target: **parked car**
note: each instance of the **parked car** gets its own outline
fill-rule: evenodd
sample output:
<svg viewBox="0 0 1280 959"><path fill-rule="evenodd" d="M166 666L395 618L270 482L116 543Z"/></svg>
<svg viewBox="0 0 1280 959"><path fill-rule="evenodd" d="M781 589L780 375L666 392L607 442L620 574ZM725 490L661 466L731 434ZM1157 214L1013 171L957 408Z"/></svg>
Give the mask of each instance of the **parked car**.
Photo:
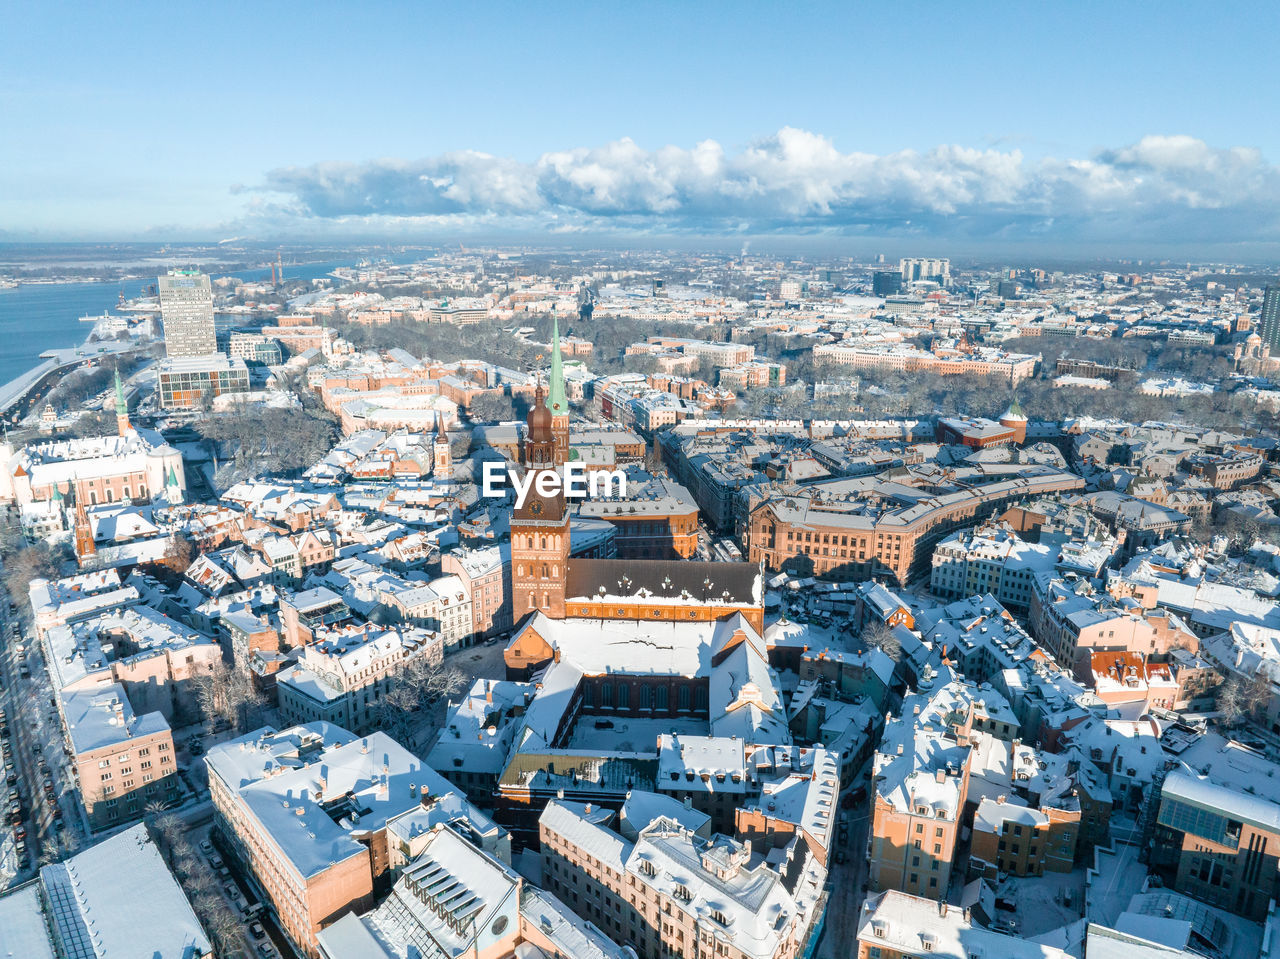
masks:
<svg viewBox="0 0 1280 959"><path fill-rule="evenodd" d="M211 842L208 839L200 841L199 846L201 852L207 856L214 854L214 848Z"/></svg>
<svg viewBox="0 0 1280 959"><path fill-rule="evenodd" d="M265 929L263 927L260 922L252 922L249 927L250 934L256 939L264 939L266 935Z"/></svg>

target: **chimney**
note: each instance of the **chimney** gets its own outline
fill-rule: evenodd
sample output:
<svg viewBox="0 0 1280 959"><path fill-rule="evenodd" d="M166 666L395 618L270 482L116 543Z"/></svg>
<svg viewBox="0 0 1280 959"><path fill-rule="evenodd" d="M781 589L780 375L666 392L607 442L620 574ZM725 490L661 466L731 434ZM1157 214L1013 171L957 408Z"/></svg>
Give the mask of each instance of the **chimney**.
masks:
<svg viewBox="0 0 1280 959"><path fill-rule="evenodd" d="M946 776L946 771L941 768L935 770L935 781L940 784L945 782Z"/></svg>

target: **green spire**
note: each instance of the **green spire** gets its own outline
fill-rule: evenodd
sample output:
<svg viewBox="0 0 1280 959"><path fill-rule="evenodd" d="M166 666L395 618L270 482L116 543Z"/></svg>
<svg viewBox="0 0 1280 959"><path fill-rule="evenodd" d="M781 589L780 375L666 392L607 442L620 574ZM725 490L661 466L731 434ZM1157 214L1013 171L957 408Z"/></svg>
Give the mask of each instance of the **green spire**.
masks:
<svg viewBox="0 0 1280 959"><path fill-rule="evenodd" d="M115 399L115 409L117 416L125 416L128 412L121 381L119 376L118 367L115 371L114 381Z"/></svg>
<svg viewBox="0 0 1280 959"><path fill-rule="evenodd" d="M562 366L562 358L558 325L558 318L553 318L553 334L551 348L551 362L548 407L553 415L569 415L569 406L565 391Z"/></svg>

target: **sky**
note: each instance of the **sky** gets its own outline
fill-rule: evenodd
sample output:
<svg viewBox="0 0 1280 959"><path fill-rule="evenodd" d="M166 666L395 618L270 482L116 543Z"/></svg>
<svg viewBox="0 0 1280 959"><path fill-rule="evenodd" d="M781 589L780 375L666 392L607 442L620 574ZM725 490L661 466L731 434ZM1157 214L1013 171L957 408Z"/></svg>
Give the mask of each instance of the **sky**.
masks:
<svg viewBox="0 0 1280 959"><path fill-rule="evenodd" d="M432 241L458 236L830 236L833 240L1062 247L1203 248L1247 254L1280 250L1280 71L1273 70L1280 4L1250 3L721 3L154 3L7 4L0 61L0 240L380 237Z"/></svg>

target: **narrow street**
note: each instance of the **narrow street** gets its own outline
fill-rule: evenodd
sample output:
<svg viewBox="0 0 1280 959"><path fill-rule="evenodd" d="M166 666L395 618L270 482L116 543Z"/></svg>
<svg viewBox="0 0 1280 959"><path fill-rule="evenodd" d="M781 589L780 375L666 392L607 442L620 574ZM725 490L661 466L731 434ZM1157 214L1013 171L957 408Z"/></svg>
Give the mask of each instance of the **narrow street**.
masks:
<svg viewBox="0 0 1280 959"><path fill-rule="evenodd" d="M856 954L857 944L856 940L859 917L865 895L863 885L867 879L867 865L866 846L869 822L866 803L862 803L853 808L840 810L838 822L847 822L847 839L833 843L833 856L828 873L828 895L823 934L814 954L818 959L847 959ZM855 790L867 782L868 765L854 780L850 788Z"/></svg>

